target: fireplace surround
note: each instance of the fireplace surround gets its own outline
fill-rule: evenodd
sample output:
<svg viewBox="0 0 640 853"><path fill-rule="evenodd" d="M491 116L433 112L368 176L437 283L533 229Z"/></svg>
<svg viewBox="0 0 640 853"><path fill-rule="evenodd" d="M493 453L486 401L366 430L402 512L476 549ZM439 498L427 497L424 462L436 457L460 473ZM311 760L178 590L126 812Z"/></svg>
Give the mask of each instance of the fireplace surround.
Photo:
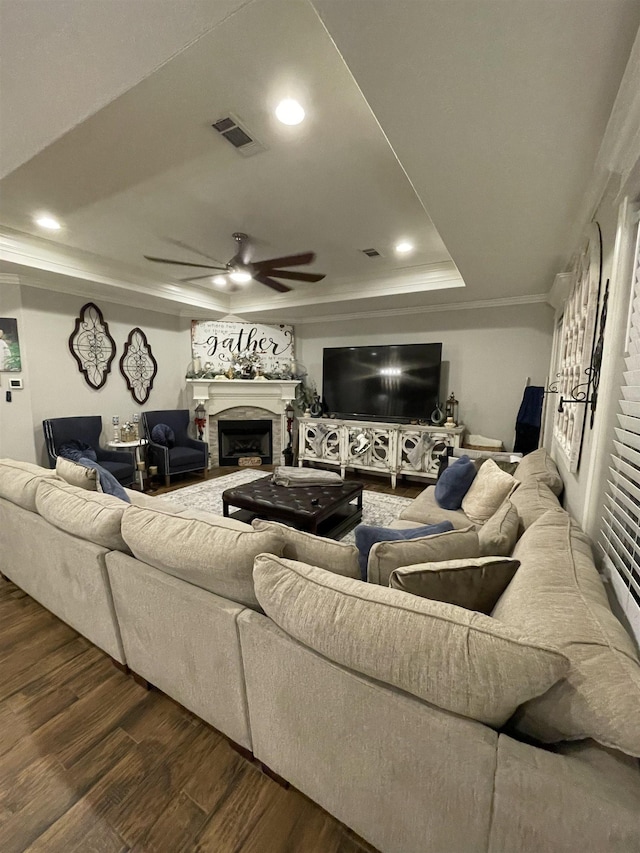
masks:
<svg viewBox="0 0 640 853"><path fill-rule="evenodd" d="M208 442L210 449L210 465L217 468L222 464L238 464L221 462L219 453L218 424L219 420L270 420L272 425L272 463L283 464L282 452L287 445L286 418L285 409L295 396L295 390L299 384L299 380L263 380L187 379L187 387L191 389L193 401L192 409L202 402L207 412L202 439Z"/></svg>

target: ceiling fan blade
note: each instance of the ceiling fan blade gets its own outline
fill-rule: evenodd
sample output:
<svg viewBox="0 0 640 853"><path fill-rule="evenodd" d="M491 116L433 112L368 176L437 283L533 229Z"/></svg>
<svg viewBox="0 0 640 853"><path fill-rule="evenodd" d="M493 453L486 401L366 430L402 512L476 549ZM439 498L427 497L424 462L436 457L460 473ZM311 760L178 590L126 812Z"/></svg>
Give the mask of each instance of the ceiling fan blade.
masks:
<svg viewBox="0 0 640 853"><path fill-rule="evenodd" d="M259 272L255 272L253 275L254 280L267 286L279 292L288 292L292 289L287 286L278 282Z"/></svg>
<svg viewBox="0 0 640 853"><path fill-rule="evenodd" d="M206 279L211 279L213 274L208 274L206 275L197 276L193 276L177 279L181 282L193 282Z"/></svg>
<svg viewBox="0 0 640 853"><path fill-rule="evenodd" d="M143 257L148 260L153 262L194 267L206 269L219 270L226 272L228 268L190 262L186 262L177 260L148 256L144 255Z"/></svg>
<svg viewBox="0 0 640 853"><path fill-rule="evenodd" d="M300 254L268 259L262 261L254 262L253 267L259 270L266 270L269 268L275 268L302 265L308 264L313 262L315 258L315 253L310 252Z"/></svg>
<svg viewBox="0 0 640 853"><path fill-rule="evenodd" d="M187 243L177 239L166 237L163 239L172 244L190 252L196 253L212 261L217 265L220 265L224 262L221 262L216 258Z"/></svg>
<svg viewBox="0 0 640 853"><path fill-rule="evenodd" d="M316 274L282 270L276 269L270 269L266 271L272 276L278 278L308 282L317 282L323 280L326 276L323 274Z"/></svg>

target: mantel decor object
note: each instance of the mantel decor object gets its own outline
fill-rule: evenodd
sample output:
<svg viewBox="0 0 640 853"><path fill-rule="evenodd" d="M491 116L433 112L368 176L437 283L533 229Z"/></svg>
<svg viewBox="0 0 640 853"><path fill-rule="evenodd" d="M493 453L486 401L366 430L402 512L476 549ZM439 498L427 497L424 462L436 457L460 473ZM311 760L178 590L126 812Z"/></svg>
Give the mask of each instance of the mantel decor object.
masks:
<svg viewBox="0 0 640 853"><path fill-rule="evenodd" d="M140 405L146 404L153 386L154 380L157 374L157 363L153 355L145 334L140 328L137 327L131 330L125 344L124 351L119 364L121 373L125 379L128 389L131 393L134 400Z"/></svg>
<svg viewBox="0 0 640 853"><path fill-rule="evenodd" d="M95 304L90 302L86 304L81 308L79 316L76 320L74 329L69 339L69 348L78 365L80 371L84 376L87 383L96 390L104 386L116 353L116 345L101 311Z"/></svg>

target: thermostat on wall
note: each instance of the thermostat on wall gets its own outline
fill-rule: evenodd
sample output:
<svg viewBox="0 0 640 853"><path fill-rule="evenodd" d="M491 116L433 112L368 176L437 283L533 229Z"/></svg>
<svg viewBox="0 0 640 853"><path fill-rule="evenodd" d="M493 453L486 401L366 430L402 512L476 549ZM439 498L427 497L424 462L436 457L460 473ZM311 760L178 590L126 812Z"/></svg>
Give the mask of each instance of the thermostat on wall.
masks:
<svg viewBox="0 0 640 853"><path fill-rule="evenodd" d="M10 389L23 389L23 378L10 378L9 385Z"/></svg>

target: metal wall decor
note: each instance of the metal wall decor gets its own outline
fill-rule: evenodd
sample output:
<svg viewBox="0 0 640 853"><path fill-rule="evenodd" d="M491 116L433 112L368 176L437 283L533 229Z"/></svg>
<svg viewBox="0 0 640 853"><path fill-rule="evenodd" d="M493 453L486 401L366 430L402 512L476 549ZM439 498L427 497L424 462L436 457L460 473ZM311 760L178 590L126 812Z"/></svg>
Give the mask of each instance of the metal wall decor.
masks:
<svg viewBox="0 0 640 853"><path fill-rule="evenodd" d="M78 364L79 369L89 386L97 390L103 386L111 369L111 365L116 353L116 345L101 311L95 304L90 302L86 304L81 308L79 316L76 320L74 330L69 339L69 349Z"/></svg>
<svg viewBox="0 0 640 853"><path fill-rule="evenodd" d="M124 347L124 351L119 363L120 369L134 400L141 405L148 400L157 372L157 363L153 355L145 334L140 328L137 327L131 330Z"/></svg>
<svg viewBox="0 0 640 853"><path fill-rule="evenodd" d="M558 446L566 457L569 469L573 474L579 469L587 404L591 405L591 425L595 414L606 312L606 294L600 321L600 330L598 344L595 340L596 323L601 292L602 252L601 230L597 222L592 222L590 226L581 252L573 264L571 290L565 305L560 330L559 371L556 381L547 388L547 393L556 393L561 396L554 423L554 437Z"/></svg>

